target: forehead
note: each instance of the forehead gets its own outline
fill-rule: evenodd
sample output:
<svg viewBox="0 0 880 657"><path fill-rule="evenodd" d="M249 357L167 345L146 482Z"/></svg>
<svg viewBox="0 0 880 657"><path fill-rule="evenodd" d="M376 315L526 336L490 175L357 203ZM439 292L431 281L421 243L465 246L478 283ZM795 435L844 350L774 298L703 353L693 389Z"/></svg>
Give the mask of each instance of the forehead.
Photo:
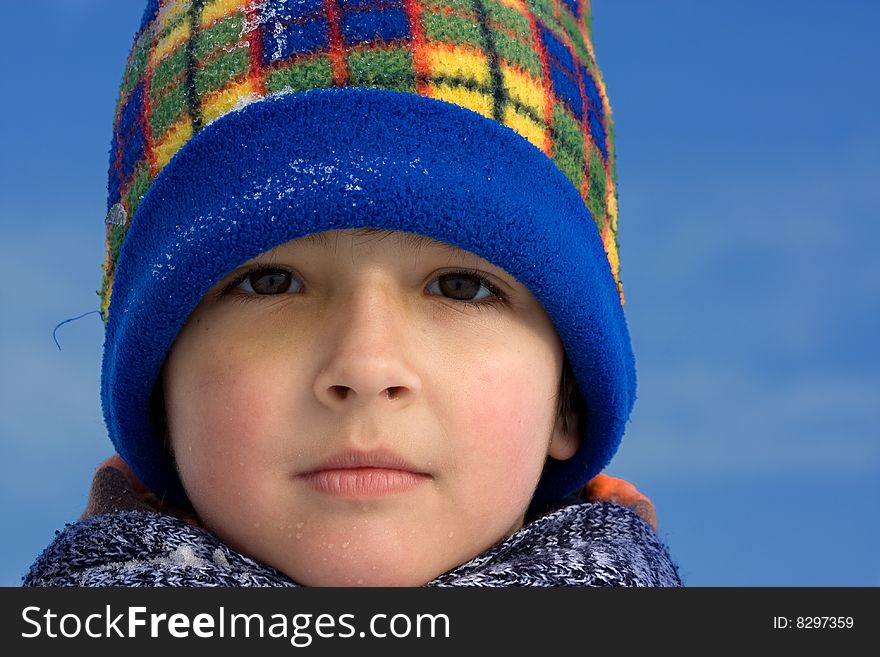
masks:
<svg viewBox="0 0 880 657"><path fill-rule="evenodd" d="M368 228L317 233L301 238L297 241L308 246L327 249L337 247L340 235L348 235L357 239L362 238L364 242L371 242L375 240L389 242L395 247L403 251L418 252L424 249L434 249L450 255L461 256L474 256L477 255L455 246L418 234L392 230Z"/></svg>
<svg viewBox="0 0 880 657"><path fill-rule="evenodd" d="M421 255L429 254L438 257L444 257L453 262L467 262L474 266L479 266L503 276L514 283L514 278L506 271L472 252L438 240L419 234L393 230L370 228L360 228L321 232L302 237L270 250L266 253L273 255L286 248L302 248L334 253L341 245L347 244L351 247L369 246L379 243L385 248L389 248L405 257L409 256L414 259Z"/></svg>

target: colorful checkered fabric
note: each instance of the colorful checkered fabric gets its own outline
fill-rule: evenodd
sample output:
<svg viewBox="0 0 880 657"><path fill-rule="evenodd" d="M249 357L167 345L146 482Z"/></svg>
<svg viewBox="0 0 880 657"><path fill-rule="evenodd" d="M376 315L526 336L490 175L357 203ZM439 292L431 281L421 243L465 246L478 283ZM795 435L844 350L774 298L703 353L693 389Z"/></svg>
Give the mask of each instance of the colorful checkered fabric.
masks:
<svg viewBox="0 0 880 657"><path fill-rule="evenodd" d="M578 190L599 230L622 299L619 271L613 137L609 104L591 44L589 0L150 0L127 64L116 108L108 187L107 249L101 295L106 319L119 250L139 203L158 174L185 143L214 120L264 97L319 88L372 87L406 92L454 103L507 125L546 154Z"/></svg>

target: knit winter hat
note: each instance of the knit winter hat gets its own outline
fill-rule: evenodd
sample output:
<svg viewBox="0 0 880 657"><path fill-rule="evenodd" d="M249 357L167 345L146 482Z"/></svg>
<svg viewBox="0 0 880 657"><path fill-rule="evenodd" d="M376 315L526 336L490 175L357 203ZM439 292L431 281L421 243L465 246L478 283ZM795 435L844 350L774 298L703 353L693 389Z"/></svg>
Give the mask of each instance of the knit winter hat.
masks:
<svg viewBox="0 0 880 657"><path fill-rule="evenodd" d="M592 50L589 0L150 0L126 67L115 114L108 187L107 249L101 293L106 327L102 376L102 406L111 441L138 477L158 495L181 500L185 495L150 418L151 392L176 335L205 292L239 264L283 242L321 231L368 227L417 233L469 250L509 272L542 302L561 338L587 411L580 421L582 445L572 460L548 462L532 504L548 505L577 489L609 463L620 442L635 396L635 371L619 281L614 153L609 105Z"/></svg>

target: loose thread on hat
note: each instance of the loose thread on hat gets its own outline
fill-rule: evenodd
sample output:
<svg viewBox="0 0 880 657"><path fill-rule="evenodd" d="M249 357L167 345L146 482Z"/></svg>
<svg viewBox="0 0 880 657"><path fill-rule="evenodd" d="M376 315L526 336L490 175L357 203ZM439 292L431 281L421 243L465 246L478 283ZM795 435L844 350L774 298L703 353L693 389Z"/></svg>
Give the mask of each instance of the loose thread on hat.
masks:
<svg viewBox="0 0 880 657"><path fill-rule="evenodd" d="M75 317L65 320L56 325L53 331L53 339L59 351L62 349L56 337L56 333L59 327L65 324L82 318L88 315L96 313L102 316L102 312L99 310L92 310Z"/></svg>

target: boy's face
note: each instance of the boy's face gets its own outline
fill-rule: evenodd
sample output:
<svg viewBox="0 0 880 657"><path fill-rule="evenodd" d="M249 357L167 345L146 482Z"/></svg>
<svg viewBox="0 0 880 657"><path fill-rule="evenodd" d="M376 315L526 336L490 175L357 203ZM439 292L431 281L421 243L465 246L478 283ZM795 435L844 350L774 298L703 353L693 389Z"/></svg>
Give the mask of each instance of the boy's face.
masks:
<svg viewBox="0 0 880 657"><path fill-rule="evenodd" d="M547 456L570 458L579 446L576 429L564 433L556 412L564 349L543 306L509 274L469 252L400 232L337 231L289 242L246 263L207 293L176 339L163 372L169 436L182 482L203 524L232 547L274 567L304 585L420 585L474 557L520 527Z"/></svg>

